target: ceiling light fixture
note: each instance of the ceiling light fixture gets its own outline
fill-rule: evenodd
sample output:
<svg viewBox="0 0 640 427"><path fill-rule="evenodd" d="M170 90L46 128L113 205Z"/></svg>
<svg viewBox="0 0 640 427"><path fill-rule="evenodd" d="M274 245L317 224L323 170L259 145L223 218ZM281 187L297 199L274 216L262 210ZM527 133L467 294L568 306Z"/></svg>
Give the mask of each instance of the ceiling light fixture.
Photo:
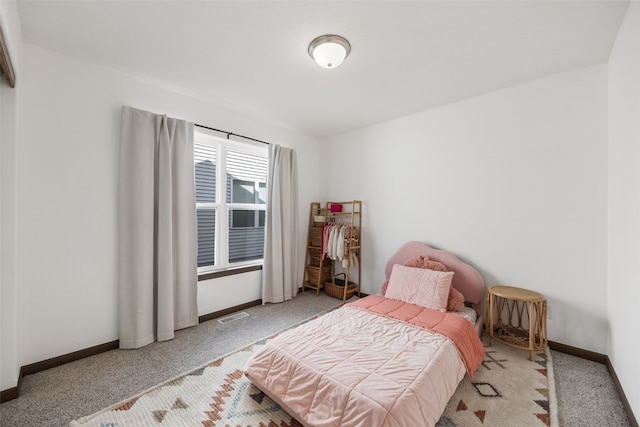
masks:
<svg viewBox="0 0 640 427"><path fill-rule="evenodd" d="M320 67L327 69L335 68L339 66L349 54L351 50L351 45L346 39L340 36L331 34L327 35L323 35L316 38L309 44L308 51L309 55L313 58Z"/></svg>

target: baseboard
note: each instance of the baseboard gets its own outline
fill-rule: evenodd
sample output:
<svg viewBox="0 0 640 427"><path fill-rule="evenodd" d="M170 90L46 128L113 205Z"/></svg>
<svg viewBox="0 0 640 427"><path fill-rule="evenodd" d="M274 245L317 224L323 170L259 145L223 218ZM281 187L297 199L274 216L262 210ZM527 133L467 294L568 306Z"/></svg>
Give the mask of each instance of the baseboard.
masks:
<svg viewBox="0 0 640 427"><path fill-rule="evenodd" d="M24 366L21 369L21 376L31 375L51 368L56 367L75 361L111 350L119 348L119 340L113 341L70 353Z"/></svg>
<svg viewBox="0 0 640 427"><path fill-rule="evenodd" d="M202 323L216 318L221 317L252 307L257 306L262 304L262 300L258 299L253 301L232 307L226 309L203 315L199 317L199 322Z"/></svg>
<svg viewBox="0 0 640 427"><path fill-rule="evenodd" d="M18 385L15 387L1 391L0 394L0 403L2 403L15 399L19 397L19 391L21 383L22 377L19 373L19 376Z"/></svg>
<svg viewBox="0 0 640 427"><path fill-rule="evenodd" d="M621 384L610 360L608 356L606 356L606 365L611 376L624 408L627 414L628 419L631 427L639 427L638 422L634 415L631 407L629 402L626 397Z"/></svg>
<svg viewBox="0 0 640 427"><path fill-rule="evenodd" d="M607 368L611 376L630 423L631 427L639 427L628 400L627 399L614 368L608 356L606 355L555 342L549 340L548 344L550 349L567 354L606 365Z"/></svg>
<svg viewBox="0 0 640 427"><path fill-rule="evenodd" d="M119 340L115 341L109 342L63 355L27 365L21 367L19 373L17 386L7 390L0 391L0 403L15 399L19 397L23 376L34 374L52 368L59 366L88 357L96 355L119 347Z"/></svg>
<svg viewBox="0 0 640 427"><path fill-rule="evenodd" d="M33 374L88 357L119 348L119 340L113 341L63 355L42 361L23 366L20 369L18 377L18 383L15 387L5 390L0 391L0 404L12 400L19 397L22 380L24 376ZM198 317L200 323L254 306L262 304L262 300L256 300L247 303Z"/></svg>
<svg viewBox="0 0 640 427"><path fill-rule="evenodd" d="M585 359L603 364L606 364L608 358L606 355L591 351L582 349L568 345L552 341L548 341L549 349L557 351Z"/></svg>

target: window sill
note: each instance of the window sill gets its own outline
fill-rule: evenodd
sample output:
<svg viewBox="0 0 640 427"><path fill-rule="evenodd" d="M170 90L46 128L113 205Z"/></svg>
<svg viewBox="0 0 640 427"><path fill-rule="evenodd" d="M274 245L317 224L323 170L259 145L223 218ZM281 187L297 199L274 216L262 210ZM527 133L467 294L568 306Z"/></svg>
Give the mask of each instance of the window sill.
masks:
<svg viewBox="0 0 640 427"><path fill-rule="evenodd" d="M199 273L198 276L198 282L202 281L217 278L239 274L241 274L253 271L258 271L263 269L262 264L253 265L233 268L209 272Z"/></svg>

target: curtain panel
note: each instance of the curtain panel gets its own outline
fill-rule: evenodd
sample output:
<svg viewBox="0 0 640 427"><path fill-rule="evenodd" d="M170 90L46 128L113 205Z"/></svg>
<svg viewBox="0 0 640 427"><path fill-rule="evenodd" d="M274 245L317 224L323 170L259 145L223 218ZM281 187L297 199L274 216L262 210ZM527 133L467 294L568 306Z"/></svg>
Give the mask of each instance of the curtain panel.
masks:
<svg viewBox="0 0 640 427"><path fill-rule="evenodd" d="M298 188L296 152L292 149L283 147L270 143L269 150L268 194L267 200L262 295L263 303L276 303L289 300L296 296L298 291L298 272L297 267L298 245Z"/></svg>
<svg viewBox="0 0 640 427"><path fill-rule="evenodd" d="M196 325L198 321L197 304L197 248L193 151L193 123L124 106L122 112L119 169L119 348L139 348L152 342L172 339L176 330Z"/></svg>

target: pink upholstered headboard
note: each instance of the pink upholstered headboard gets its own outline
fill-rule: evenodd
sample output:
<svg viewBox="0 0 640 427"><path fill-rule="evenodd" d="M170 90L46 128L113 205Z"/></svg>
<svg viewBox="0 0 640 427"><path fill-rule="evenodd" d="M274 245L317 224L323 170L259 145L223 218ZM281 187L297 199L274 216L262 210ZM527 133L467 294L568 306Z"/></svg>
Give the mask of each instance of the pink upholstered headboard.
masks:
<svg viewBox="0 0 640 427"><path fill-rule="evenodd" d="M391 273L394 264L402 264L409 259L424 255L445 265L449 270L454 272L452 283L453 287L464 295L466 301L472 303L475 308L479 309L484 293L484 283L481 275L476 269L462 261L453 254L444 250L435 249L422 242L413 241L404 244L388 261L385 269L386 279L389 280Z"/></svg>

